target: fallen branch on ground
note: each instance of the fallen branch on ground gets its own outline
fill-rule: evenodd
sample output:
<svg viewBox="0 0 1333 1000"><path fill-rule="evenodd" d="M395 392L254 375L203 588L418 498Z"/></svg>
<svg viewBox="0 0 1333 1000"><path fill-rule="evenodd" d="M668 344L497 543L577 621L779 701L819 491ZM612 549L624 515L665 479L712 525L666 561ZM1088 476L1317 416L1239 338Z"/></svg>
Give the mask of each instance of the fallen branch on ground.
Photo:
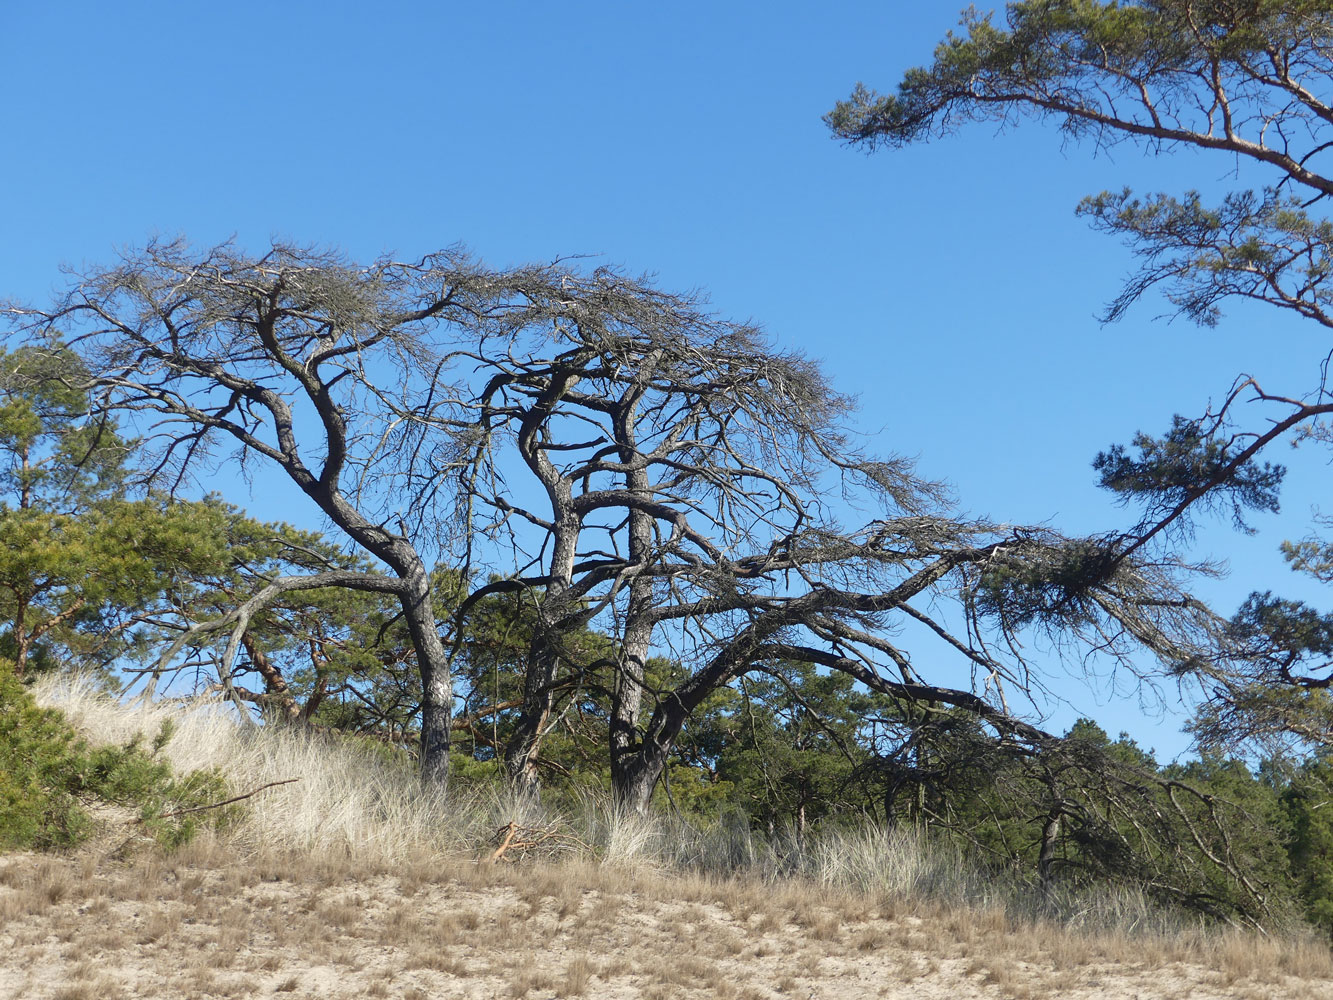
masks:
<svg viewBox="0 0 1333 1000"><path fill-rule="evenodd" d="M501 843L487 860L489 864L505 859L506 853L512 850L523 854L534 848L550 846L591 850L590 846L573 835L560 833L554 826L546 828L522 827L513 820L496 831Z"/></svg>

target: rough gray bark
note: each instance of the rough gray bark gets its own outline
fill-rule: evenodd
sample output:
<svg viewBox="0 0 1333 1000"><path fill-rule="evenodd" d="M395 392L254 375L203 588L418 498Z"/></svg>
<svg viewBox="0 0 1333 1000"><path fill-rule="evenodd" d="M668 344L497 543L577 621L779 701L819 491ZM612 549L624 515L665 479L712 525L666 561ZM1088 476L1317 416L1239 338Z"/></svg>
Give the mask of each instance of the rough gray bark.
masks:
<svg viewBox="0 0 1333 1000"><path fill-rule="evenodd" d="M1052 806L1043 823L1038 859L1038 874L1043 890L1049 890L1053 884L1053 867L1059 844L1063 804L1057 801Z"/></svg>
<svg viewBox="0 0 1333 1000"><path fill-rule="evenodd" d="M638 804L647 802L642 788L635 787L635 777L628 766L637 750L639 726L646 680L645 672L652 645L654 589L652 576L647 572L653 557L652 549L654 520L643 508L637 506L627 511L627 569L632 573L626 605L618 668L613 678L609 731L612 784L620 799ZM653 494L647 468L636 462L638 405L655 368L655 360L651 355L639 369L636 387L615 411L614 420L620 460L625 469L624 486L629 493L647 503Z"/></svg>

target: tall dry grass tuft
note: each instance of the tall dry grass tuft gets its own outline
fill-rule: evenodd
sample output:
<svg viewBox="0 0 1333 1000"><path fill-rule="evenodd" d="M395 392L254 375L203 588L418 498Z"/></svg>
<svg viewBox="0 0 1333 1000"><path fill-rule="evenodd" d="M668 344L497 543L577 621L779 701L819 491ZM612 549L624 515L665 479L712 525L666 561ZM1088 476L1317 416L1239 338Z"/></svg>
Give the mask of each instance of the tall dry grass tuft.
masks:
<svg viewBox="0 0 1333 1000"><path fill-rule="evenodd" d="M265 790L246 801L243 821L228 836L238 848L260 852L287 852L354 857L369 866L390 866L425 853L445 855L466 851L481 838L481 826L488 820L487 811L474 802L447 799L422 787L411 771L372 748L288 727L242 725L230 710L214 701L127 703L108 696L88 677L51 675L39 680L32 691L39 704L60 709L93 743L123 743L139 732L150 738L169 720L176 732L161 752L177 770L216 768L238 793L295 777L298 781Z"/></svg>
<svg viewBox="0 0 1333 1000"><path fill-rule="evenodd" d="M672 867L664 827L657 819L619 808L604 796L582 789L576 797L570 820L576 837L598 855L606 864L617 867L666 869Z"/></svg>
<svg viewBox="0 0 1333 1000"><path fill-rule="evenodd" d="M998 885L993 879L983 879L966 863L955 846L927 838L914 828L887 828L864 825L851 828L830 828L812 839L806 851L803 866L808 874L822 885L855 890L872 896L896 901L928 898L991 904Z"/></svg>

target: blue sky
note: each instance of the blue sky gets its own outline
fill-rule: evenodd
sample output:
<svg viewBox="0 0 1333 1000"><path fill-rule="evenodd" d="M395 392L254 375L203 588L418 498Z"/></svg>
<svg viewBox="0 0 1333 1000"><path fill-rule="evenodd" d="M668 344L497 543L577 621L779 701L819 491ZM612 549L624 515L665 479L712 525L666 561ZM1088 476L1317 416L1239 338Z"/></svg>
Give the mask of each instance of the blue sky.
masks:
<svg viewBox="0 0 1333 1000"><path fill-rule="evenodd" d="M1054 128L1031 122L1002 134L984 125L943 141L869 157L833 142L819 118L859 80L888 90L957 23L956 3L435 4L289 3L13 3L0 5L4 104L0 104L0 295L41 302L59 282L59 264L109 261L117 247L180 232L202 246L232 237L252 248L274 237L340 246L361 259L391 250L409 257L461 241L495 266L583 253L636 272L654 272L665 288L706 290L720 314L759 321L779 344L812 353L863 406L855 422L880 449L918 456L924 473L953 482L965 509L1006 521L1048 522L1071 533L1116 527L1127 516L1094 488L1091 458L1139 429L1162 431L1174 412L1197 413L1243 370L1294 394L1311 389L1326 348L1317 332L1260 309L1235 310L1217 331L1155 319L1166 304L1148 300L1118 325L1101 327L1094 316L1130 268L1129 254L1073 217L1080 196L1107 188L1217 191L1253 181L1228 161L1187 154L1153 159L1126 145L1109 155L1063 144ZM1260 520L1261 534L1242 540L1223 527L1200 534L1199 553L1230 559L1232 578L1206 591L1228 611L1252 589L1276 588L1318 600L1319 590L1290 576L1275 553L1281 537L1301 534L1324 473L1324 455L1296 453L1285 519ZM1051 725L1067 725L1080 711L1171 756L1184 749L1178 718L1146 716L1137 703L1061 683L1074 708L1058 708ZM248 498L220 479L216 487L268 517L263 484Z"/></svg>

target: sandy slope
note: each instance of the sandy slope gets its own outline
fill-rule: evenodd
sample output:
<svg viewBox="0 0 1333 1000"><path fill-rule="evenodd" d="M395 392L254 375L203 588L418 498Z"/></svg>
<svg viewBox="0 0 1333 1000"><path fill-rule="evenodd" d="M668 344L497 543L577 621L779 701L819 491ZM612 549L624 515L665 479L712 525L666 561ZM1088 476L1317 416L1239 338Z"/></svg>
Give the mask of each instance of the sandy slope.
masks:
<svg viewBox="0 0 1333 1000"><path fill-rule="evenodd" d="M0 859L0 997L70 1000L131 997L519 997L666 998L670 997L965 998L1333 998L1333 981L1301 977L1301 954L1247 956L1243 944L1218 949L1212 969L1187 961L1178 944L1098 942L1057 933L1015 932L988 915L876 911L865 899L821 895L809 888L713 883L579 866L550 867L418 865L405 874L354 877L334 864L299 872L278 864L211 864L9 855Z"/></svg>

